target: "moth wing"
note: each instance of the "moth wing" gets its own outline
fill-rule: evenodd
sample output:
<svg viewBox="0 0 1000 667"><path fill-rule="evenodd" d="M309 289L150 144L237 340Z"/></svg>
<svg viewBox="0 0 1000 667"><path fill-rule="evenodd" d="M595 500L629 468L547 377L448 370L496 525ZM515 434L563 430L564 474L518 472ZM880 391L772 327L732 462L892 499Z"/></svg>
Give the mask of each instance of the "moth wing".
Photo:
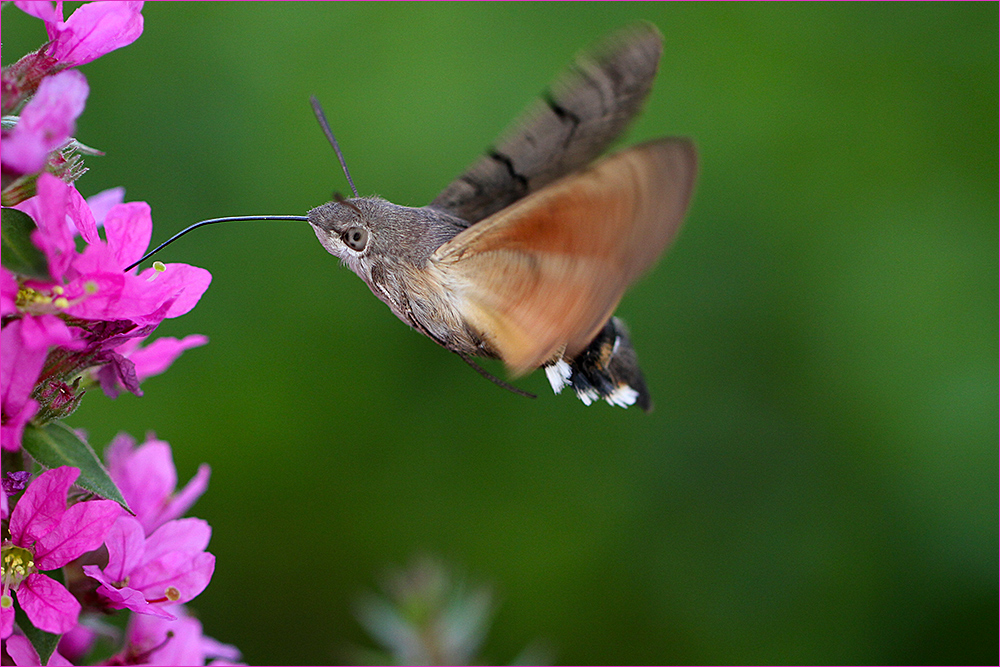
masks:
<svg viewBox="0 0 1000 667"><path fill-rule="evenodd" d="M578 56L572 65L558 77L548 93L528 108L500 137L494 147L440 193L429 206L474 224L561 177L587 165L603 153L638 113L653 84L662 50L662 36L653 24L639 23L617 32Z"/></svg>
<svg viewBox="0 0 1000 667"><path fill-rule="evenodd" d="M445 286L458 298L458 308L468 324L495 350L514 374L526 373L562 354L570 359L583 350L608 320L628 286L649 268L676 234L691 197L696 171L696 157L693 143L682 139L660 139L624 150L523 199L455 236L432 255L431 264L440 271Z"/></svg>

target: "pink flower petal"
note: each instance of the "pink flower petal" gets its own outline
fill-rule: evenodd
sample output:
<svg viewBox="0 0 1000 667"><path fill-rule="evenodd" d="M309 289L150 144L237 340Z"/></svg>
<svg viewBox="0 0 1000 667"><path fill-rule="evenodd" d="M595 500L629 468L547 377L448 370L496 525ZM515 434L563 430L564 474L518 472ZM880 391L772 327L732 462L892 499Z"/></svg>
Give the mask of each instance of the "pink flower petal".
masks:
<svg viewBox="0 0 1000 667"><path fill-rule="evenodd" d="M5 643L5 649L17 667L28 666L37 666L41 664L39 656L27 638L22 635L13 635ZM46 3L37 3L40 4L48 4Z"/></svg>
<svg viewBox="0 0 1000 667"><path fill-rule="evenodd" d="M124 581L132 571L138 568L145 559L145 537L141 524L130 516L120 516L111 528L105 538L109 556L108 563L103 572L113 581Z"/></svg>
<svg viewBox="0 0 1000 667"><path fill-rule="evenodd" d="M14 4L20 9L25 12L48 23L53 22L61 22L63 17L62 2L61 0L53 6L53 2L42 0L15 0Z"/></svg>
<svg viewBox="0 0 1000 667"><path fill-rule="evenodd" d="M95 219L97 227L103 226L106 217L109 211L115 206L124 202L125 188L118 185L118 187L108 189L87 198L86 201Z"/></svg>
<svg viewBox="0 0 1000 667"><path fill-rule="evenodd" d="M201 464L196 474L181 491L173 496L157 517L157 522L161 523L175 519L183 515L207 489L211 471L209 464Z"/></svg>
<svg viewBox="0 0 1000 667"><path fill-rule="evenodd" d="M116 459L109 460L109 472L126 500L145 530L151 533L154 528L152 521L173 491L178 481L169 444L159 440L150 440L132 451L126 460L120 461Z"/></svg>
<svg viewBox="0 0 1000 667"><path fill-rule="evenodd" d="M10 636L13 630L14 614L14 609L12 605L10 606L4 606L0 607L0 639L5 639Z"/></svg>
<svg viewBox="0 0 1000 667"><path fill-rule="evenodd" d="M65 23L46 24L50 38L55 42L49 54L68 66L75 66L87 63L109 52L132 43L143 31L142 2L91 2L77 9Z"/></svg>
<svg viewBox="0 0 1000 667"><path fill-rule="evenodd" d="M203 630L200 621L187 615L181 605L174 608L180 618L171 622L148 616L132 616L127 631L127 650L135 652L159 647L149 655L150 664L165 665L203 665L207 659L215 657L238 659L241 655L235 647L223 644L203 635ZM172 634L172 638L168 639L168 632Z"/></svg>
<svg viewBox="0 0 1000 667"><path fill-rule="evenodd" d="M23 318L22 340L27 348L33 350L41 350L47 353L49 346L55 346L66 347L72 349L82 349L84 346L83 342L76 339L77 333L70 329L61 318L53 315L43 315Z"/></svg>
<svg viewBox="0 0 1000 667"><path fill-rule="evenodd" d="M105 450L104 456L110 474L115 483L120 487L122 483L120 480L124 477L125 469L135 449L136 441L133 437L126 433L119 433L112 441ZM131 507L131 501L126 493L125 496Z"/></svg>
<svg viewBox="0 0 1000 667"><path fill-rule="evenodd" d="M59 568L88 551L95 549L102 544L110 528L122 511L120 506L112 500L92 500L75 504L65 511L58 524L47 533L39 538L34 547L36 567L41 570L49 570Z"/></svg>
<svg viewBox="0 0 1000 667"><path fill-rule="evenodd" d="M20 451L25 426L33 418L40 406L34 399L27 399L19 408L8 413L6 406L3 411L3 422L0 426L0 449L8 451Z"/></svg>
<svg viewBox="0 0 1000 667"><path fill-rule="evenodd" d="M0 316L5 316L13 313L17 311L16 300L20 287L14 275L5 268L0 267Z"/></svg>
<svg viewBox="0 0 1000 667"><path fill-rule="evenodd" d="M37 195L15 207L31 216L38 228L32 235L32 241L46 255L50 275L58 281L62 278L76 254L74 231L67 222L67 215L70 186L51 174L44 172L37 179Z"/></svg>
<svg viewBox="0 0 1000 667"><path fill-rule="evenodd" d="M135 365L137 374L140 380L159 374L165 371L182 352L188 349L204 345L208 342L208 337L198 334L191 334L180 340L172 337L159 338L146 346L126 355Z"/></svg>
<svg viewBox="0 0 1000 667"><path fill-rule="evenodd" d="M0 333L0 409L2 409L3 421L0 430L0 445L4 450L13 451L20 449L22 434L24 427L37 411L39 403L29 398L44 364L47 353L47 347L39 347L29 338L27 343L24 336L25 320L19 319L8 323ZM27 330L31 331L30 323Z"/></svg>
<svg viewBox="0 0 1000 667"><path fill-rule="evenodd" d="M173 298L174 300L164 317L173 318L187 313L195 306L211 282L211 275L207 270L185 264L165 264L165 269L160 273L151 268L139 275L152 289L147 290L150 296L155 295L161 303Z"/></svg>
<svg viewBox="0 0 1000 667"><path fill-rule="evenodd" d="M142 591L147 600L158 600L167 596L168 589L174 589L180 595L167 604L188 602L202 592L211 580L215 565L215 557L209 553L172 552L146 564L130 578L130 586Z"/></svg>
<svg viewBox="0 0 1000 667"><path fill-rule="evenodd" d="M107 214L105 221L105 232L108 246L115 258L117 266L123 268L142 257L149 245L152 233L152 222L149 204L143 202L129 202L113 207Z"/></svg>
<svg viewBox="0 0 1000 667"><path fill-rule="evenodd" d="M74 187L71 189L68 204L68 213L69 221L80 234L84 241L90 244L101 241L97 229L96 219L87 202Z"/></svg>
<svg viewBox="0 0 1000 667"><path fill-rule="evenodd" d="M87 625L79 624L62 636L58 644L58 653L66 657L68 662L81 662L90 652L99 636L115 641L118 636L117 628L92 618Z"/></svg>
<svg viewBox="0 0 1000 667"><path fill-rule="evenodd" d="M62 585L45 575L36 572L28 576L21 584L16 594L21 607L33 625L38 629L57 634L63 634L76 625L81 607L75 597Z"/></svg>
<svg viewBox="0 0 1000 667"><path fill-rule="evenodd" d="M85 77L77 70L65 70L42 80L35 95L24 108L16 126L4 137L2 159L4 166L20 173L31 173L41 170L49 154L68 140L75 131L75 122L83 110L89 90Z"/></svg>
<svg viewBox="0 0 1000 667"><path fill-rule="evenodd" d="M144 556L142 560L143 565L172 551L198 552L203 551L207 547L211 537L211 528L206 521L196 518L186 518L166 522L155 531L151 536L146 539Z"/></svg>
<svg viewBox="0 0 1000 667"><path fill-rule="evenodd" d="M16 635L9 638L5 645L7 652L18 667L29 666L37 666L41 664L39 656L30 642L24 635ZM54 667L72 666L71 662L61 655L60 651L54 651L47 662L47 666Z"/></svg>
<svg viewBox="0 0 1000 667"><path fill-rule="evenodd" d="M144 614L148 614L162 618L171 619L176 618L171 614L158 606L149 604L141 591L128 587L117 588L115 582L110 579L96 565L87 565L82 568L86 575L102 583L97 589L99 594L103 596L110 607L116 609L129 609Z"/></svg>
<svg viewBox="0 0 1000 667"><path fill-rule="evenodd" d="M12 513L10 525L11 539L14 544L25 547L40 539L58 525L66 511L66 499L68 490L79 475L80 469L64 466L43 473L30 483Z"/></svg>

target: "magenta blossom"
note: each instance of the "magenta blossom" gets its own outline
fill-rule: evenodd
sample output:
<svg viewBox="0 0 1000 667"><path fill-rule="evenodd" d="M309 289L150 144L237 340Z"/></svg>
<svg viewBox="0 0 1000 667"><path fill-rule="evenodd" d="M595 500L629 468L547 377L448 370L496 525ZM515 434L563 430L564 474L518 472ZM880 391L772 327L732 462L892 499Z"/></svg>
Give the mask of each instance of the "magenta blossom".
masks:
<svg viewBox="0 0 1000 667"><path fill-rule="evenodd" d="M119 434L106 449L105 457L110 475L146 533L151 533L166 522L182 516L206 490L211 472L207 463L199 466L198 472L180 491L176 492L177 474L169 444L149 435L146 442L137 448L135 439L126 434Z"/></svg>
<svg viewBox="0 0 1000 667"><path fill-rule="evenodd" d="M143 2L92 2L79 7L64 23L62 1L56 2L54 8L51 2L16 0L15 5L27 13L44 20L50 41L44 48L47 55L57 60L62 67L73 67L90 62L103 55L134 42L143 32L143 18L141 14Z"/></svg>
<svg viewBox="0 0 1000 667"><path fill-rule="evenodd" d="M108 532L105 542L109 557L107 566L102 569L95 565L83 565L83 572L101 583L97 590L111 609L127 608L137 612L171 619L176 618L165 607L189 601L201 593L208 584L214 571L215 557L204 551L212 535L208 523L196 517L167 521L147 538L140 523L129 516L120 516Z"/></svg>
<svg viewBox="0 0 1000 667"><path fill-rule="evenodd" d="M174 607L179 618L172 621L152 616L135 614L131 617L126 633L126 647L121 653L111 659L110 664L131 665L205 665L207 660L212 660L211 665L223 665L242 664L234 662L241 657L237 648L204 635L201 623L187 614L183 606Z"/></svg>
<svg viewBox="0 0 1000 667"><path fill-rule="evenodd" d="M36 628L56 634L65 633L76 625L81 607L75 597L61 584L40 572L60 568L81 555L100 546L122 510L118 504L109 500L94 500L77 503L67 508L67 493L80 473L79 469L65 466L44 472L29 485L12 511L10 521L10 538L2 545L2 596L0 600L0 638L11 635L14 618L11 593L15 593L21 608Z"/></svg>
<svg viewBox="0 0 1000 667"><path fill-rule="evenodd" d="M75 133L75 121L82 112L89 89L85 77L76 70L67 70L46 78L41 82L35 95L24 108L16 125L9 133L4 132L2 162L5 170L22 174L31 173L41 170L49 154L63 145Z"/></svg>
<svg viewBox="0 0 1000 667"><path fill-rule="evenodd" d="M24 425L37 416L41 423L64 417L75 409L83 393L72 387L73 379L89 368L101 368L96 377L109 395L117 395L120 386L139 395L141 378L163 371L182 350L203 343L205 338L168 339L137 350L134 340L147 338L163 319L184 314L196 304L212 279L208 271L183 264L165 265L139 273L120 270L143 254L153 231L149 208L144 202L109 205L120 195L114 191L98 200L99 214L103 219L107 242L100 238L94 213L74 187L45 172L37 180L38 195L18 206L35 220L38 228L31 237L46 256L51 280L19 279L0 268L0 291L3 314L8 320L2 332L3 357L2 424L0 446L11 451L19 448ZM77 252L76 233L87 243L82 252ZM59 349L59 363L51 363L50 352ZM49 359L44 378L39 374Z"/></svg>
<svg viewBox="0 0 1000 667"><path fill-rule="evenodd" d="M139 325L158 324L165 318L177 317L187 312L195 305L210 283L211 277L206 270L184 264L161 265L161 270L151 268L139 273L134 270L124 274L122 269L142 256L149 244L152 228L149 206L142 202L120 204L110 209L105 220L106 243L97 237L96 222L89 208L73 187L44 172L38 179L38 195L18 206L35 220L38 228L31 238L47 257L53 282L26 281L26 285L37 293L39 305L35 307L34 312L56 311L85 320L127 320ZM88 244L81 253L77 253L74 238L76 228Z"/></svg>

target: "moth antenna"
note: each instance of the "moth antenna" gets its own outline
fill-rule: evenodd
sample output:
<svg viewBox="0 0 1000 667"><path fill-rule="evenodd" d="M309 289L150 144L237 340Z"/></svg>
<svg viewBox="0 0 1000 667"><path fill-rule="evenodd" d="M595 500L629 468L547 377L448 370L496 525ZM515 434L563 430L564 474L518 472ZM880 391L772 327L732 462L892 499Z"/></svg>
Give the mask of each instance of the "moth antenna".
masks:
<svg viewBox="0 0 1000 667"><path fill-rule="evenodd" d="M344 198L339 192L334 192L333 197L333 201L337 203L348 207L355 211L359 216L363 216L363 215L359 208L355 205L349 201Z"/></svg>
<svg viewBox="0 0 1000 667"><path fill-rule="evenodd" d="M308 222L308 217L304 216L286 216L276 215L274 216L243 216L227 217L204 220L196 223L182 230L146 254L140 259L123 269L123 272L127 272L139 265L142 262L151 257L167 246L186 234L198 228L212 224L228 222L251 221L255 220L270 221L282 220Z"/></svg>
<svg viewBox="0 0 1000 667"><path fill-rule="evenodd" d="M329 125L318 99L314 96L310 96L311 104L318 121L328 140L331 144L339 160L347 180L355 197L359 197L359 194L354 184L341 151Z"/></svg>
<svg viewBox="0 0 1000 667"><path fill-rule="evenodd" d="M534 399L538 396L531 393L520 389L496 377L478 365L471 358L458 352L458 356L482 376L500 387L520 396Z"/></svg>

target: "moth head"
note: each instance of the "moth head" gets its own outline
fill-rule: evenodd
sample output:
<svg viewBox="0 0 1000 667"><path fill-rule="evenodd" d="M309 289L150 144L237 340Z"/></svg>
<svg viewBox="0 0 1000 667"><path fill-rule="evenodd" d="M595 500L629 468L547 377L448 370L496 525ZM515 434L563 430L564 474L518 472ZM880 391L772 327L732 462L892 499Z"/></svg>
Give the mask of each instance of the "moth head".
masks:
<svg viewBox="0 0 1000 667"><path fill-rule="evenodd" d="M364 279L370 274L370 265L373 259L380 254L380 234L374 228L373 222L379 219L379 207L387 202L375 199L343 199L339 198L309 211L308 219L320 242L326 250L346 264L356 273Z"/></svg>
<svg viewBox="0 0 1000 667"><path fill-rule="evenodd" d="M421 210L395 205L381 198L336 199L309 212L308 219L322 245L368 283L379 282L378 276L414 268L422 264L430 254L445 238L434 232L435 226L430 215Z"/></svg>

